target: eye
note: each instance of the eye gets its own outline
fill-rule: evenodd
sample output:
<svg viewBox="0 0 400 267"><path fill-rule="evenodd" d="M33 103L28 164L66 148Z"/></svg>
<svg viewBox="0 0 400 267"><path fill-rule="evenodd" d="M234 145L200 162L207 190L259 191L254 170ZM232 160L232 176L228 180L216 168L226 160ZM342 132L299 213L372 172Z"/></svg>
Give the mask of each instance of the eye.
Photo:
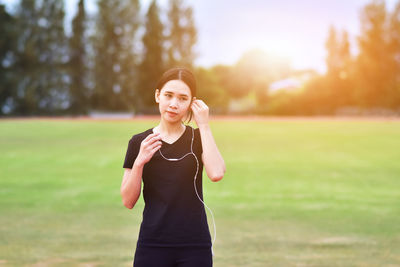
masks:
<svg viewBox="0 0 400 267"><path fill-rule="evenodd" d="M171 97L171 94L164 94L168 97Z"/></svg>

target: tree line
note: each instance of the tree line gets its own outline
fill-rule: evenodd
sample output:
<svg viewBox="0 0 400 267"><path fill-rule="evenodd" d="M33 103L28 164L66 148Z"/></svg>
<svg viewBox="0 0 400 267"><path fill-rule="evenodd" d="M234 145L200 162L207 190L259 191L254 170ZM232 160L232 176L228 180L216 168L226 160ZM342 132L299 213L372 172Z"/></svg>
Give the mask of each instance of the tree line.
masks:
<svg viewBox="0 0 400 267"><path fill-rule="evenodd" d="M395 114L400 115L400 0L395 5L393 10L389 11L384 0L373 0L361 8L359 13L360 23L360 32L356 39L356 54L351 53L351 46L348 32L344 30L338 30L334 25L330 26L325 43L326 53L326 74L320 74L312 70L292 70L288 61L278 60L264 52L255 50L247 53L233 66L217 66L208 71L220 78L220 84L231 100L248 100L240 102L247 108L239 109L239 113L254 114L279 115L330 115ZM291 77L304 77L309 77L300 85L288 90L273 91L271 85L276 81Z"/></svg>
<svg viewBox="0 0 400 267"><path fill-rule="evenodd" d="M99 0L97 4L97 13L91 16L87 13L84 0L79 0L76 14L71 23L71 35L67 36L64 28L65 2L58 0L23 0L18 3L12 12L7 12L5 5L0 5L0 21L2 36L0 46L0 111L2 115L41 115L86 114L91 110L124 111L130 110L136 113L154 112L154 89L157 80L167 68L178 65L193 68L194 52L193 47L196 42L197 34L194 22L192 8L180 0L170 0L166 14L162 14L156 0L151 2L145 15L141 15L141 6L139 0L121 0L117 1ZM160 19L163 15L167 17L164 22Z"/></svg>
<svg viewBox="0 0 400 267"><path fill-rule="evenodd" d="M301 109L303 114L333 114L343 111L348 113L355 110L368 110L379 109L396 111L400 116L400 1L398 1L392 11L388 11L384 0L373 0L363 7L360 13L360 33L357 37L357 48L358 52L355 56L351 54L348 34L344 29L341 33L332 25L325 44L327 51L326 64L327 70L326 74L310 80L302 94L290 98L290 106L280 112L294 113Z"/></svg>
<svg viewBox="0 0 400 267"><path fill-rule="evenodd" d="M319 74L311 70L293 70L287 62L259 50L247 51L234 65L217 65L207 68L193 65L196 55L194 47L197 41L197 31L193 16L193 9L182 0L170 0L165 11L153 0L143 14L140 0L98 1L96 14L87 14L84 0L78 2L77 11L71 23L71 35L67 36L64 27L65 8L63 0L24 0L19 2L11 12L7 11L4 5L0 5L0 26L2 38L0 44L0 116L87 114L92 110L113 111L128 111L138 114L158 113L154 100L155 83L165 70L174 66L185 66L194 70L198 84L198 97L206 102L213 113L230 114L237 112L243 114L292 115L336 114L347 110L381 108L392 110L400 110L400 0L392 11L388 11L384 0L373 0L363 7L360 13L360 33L357 37L357 55L352 54L348 34L345 30L339 31L332 25L328 32L326 42L326 74ZM290 77L309 75L308 79L295 90L280 90L274 93L271 88L274 82Z"/></svg>

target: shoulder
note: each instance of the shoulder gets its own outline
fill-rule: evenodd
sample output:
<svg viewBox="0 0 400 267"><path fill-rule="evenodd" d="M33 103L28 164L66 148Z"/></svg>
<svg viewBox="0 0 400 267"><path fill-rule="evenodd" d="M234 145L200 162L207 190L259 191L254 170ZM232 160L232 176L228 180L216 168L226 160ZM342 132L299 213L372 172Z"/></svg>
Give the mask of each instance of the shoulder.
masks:
<svg viewBox="0 0 400 267"><path fill-rule="evenodd" d="M194 142L199 146L201 147L202 140L201 139L200 129L198 128L194 128L190 126L187 126L191 128L189 128L190 134L191 137L192 135L192 130L194 134Z"/></svg>
<svg viewBox="0 0 400 267"><path fill-rule="evenodd" d="M200 129L198 128L194 128L189 125L187 125L188 129L191 134L193 131L195 136L199 136L200 134Z"/></svg>

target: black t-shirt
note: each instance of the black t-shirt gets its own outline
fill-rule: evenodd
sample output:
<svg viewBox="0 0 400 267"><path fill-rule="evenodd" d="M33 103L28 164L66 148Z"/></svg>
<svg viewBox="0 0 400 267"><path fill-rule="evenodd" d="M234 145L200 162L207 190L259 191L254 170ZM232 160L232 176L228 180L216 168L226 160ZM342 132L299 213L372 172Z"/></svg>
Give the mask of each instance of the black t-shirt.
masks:
<svg viewBox="0 0 400 267"><path fill-rule="evenodd" d="M137 245L144 246L178 247L182 246L211 247L211 238L204 206L197 196L194 187L194 177L196 173L197 163L193 154L186 155L181 161L168 161L161 156L160 152L156 151L150 161L144 165L142 178L143 182L143 196L145 204ZM191 151L192 127L187 125L183 134L174 142L170 144L162 140L161 153L167 158L180 158ZM123 168L131 168L140 150L141 141L147 136L153 132L153 127L143 132L135 135L129 140ZM203 170L202 153L202 146L199 128L195 128L194 132L193 151L199 161L199 168L196 180L196 187L198 193L203 202L202 185L202 174Z"/></svg>

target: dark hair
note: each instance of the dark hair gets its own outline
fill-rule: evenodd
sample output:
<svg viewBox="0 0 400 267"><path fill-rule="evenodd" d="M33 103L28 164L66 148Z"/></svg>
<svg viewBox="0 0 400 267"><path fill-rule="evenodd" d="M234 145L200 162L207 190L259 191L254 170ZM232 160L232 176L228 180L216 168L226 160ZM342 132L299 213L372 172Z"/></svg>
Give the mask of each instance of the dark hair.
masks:
<svg viewBox="0 0 400 267"><path fill-rule="evenodd" d="M180 80L186 84L189 88L191 92L192 97L190 100L191 104L192 103L192 99L196 96L196 82L195 78L193 74L189 69L182 67L175 67L177 68L172 68L163 73L163 74L157 84L157 89L161 90L166 83L171 80ZM189 121L187 122L190 122L192 118L192 111L193 110L189 109Z"/></svg>

